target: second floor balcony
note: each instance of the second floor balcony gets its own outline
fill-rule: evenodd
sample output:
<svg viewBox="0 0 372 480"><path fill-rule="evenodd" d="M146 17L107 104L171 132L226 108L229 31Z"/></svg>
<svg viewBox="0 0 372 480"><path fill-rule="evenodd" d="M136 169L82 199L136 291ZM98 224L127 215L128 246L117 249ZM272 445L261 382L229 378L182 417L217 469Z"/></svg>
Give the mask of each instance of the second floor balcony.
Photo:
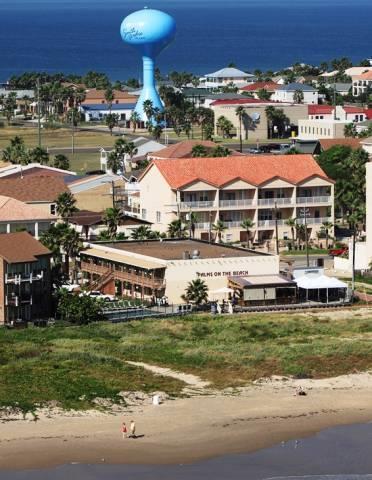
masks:
<svg viewBox="0 0 372 480"><path fill-rule="evenodd" d="M328 204L332 203L332 197L328 195L324 195L324 196L301 197L297 197L296 202L298 204L304 204L308 205L319 204Z"/></svg>
<svg viewBox="0 0 372 480"><path fill-rule="evenodd" d="M252 198L250 198L245 199L224 199L219 201L219 207L222 208L246 207L250 207L255 206L255 202Z"/></svg>
<svg viewBox="0 0 372 480"><path fill-rule="evenodd" d="M262 198L258 199L258 206L262 206L265 207L270 206L275 207L275 203L277 206L288 205L293 205L294 201L292 197L283 197L279 198L272 197L274 198L266 198L262 199Z"/></svg>
<svg viewBox="0 0 372 480"><path fill-rule="evenodd" d="M207 210L217 208L215 201L211 200L206 200L208 201L183 201L178 203L180 210L182 211Z"/></svg>

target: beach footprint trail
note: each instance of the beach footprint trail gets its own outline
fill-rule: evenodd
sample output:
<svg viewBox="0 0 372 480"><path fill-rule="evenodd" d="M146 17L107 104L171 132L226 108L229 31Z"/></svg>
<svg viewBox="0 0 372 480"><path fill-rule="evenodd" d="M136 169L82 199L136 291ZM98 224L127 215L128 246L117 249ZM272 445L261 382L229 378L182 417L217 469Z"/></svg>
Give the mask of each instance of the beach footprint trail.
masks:
<svg viewBox="0 0 372 480"><path fill-rule="evenodd" d="M190 395L195 394L199 394L207 388L210 384L210 382L202 380L201 378L195 375L176 371L169 368L161 367L141 362L126 361L127 364L143 368L151 372L156 375L170 377L184 382L187 386L183 389L183 393Z"/></svg>

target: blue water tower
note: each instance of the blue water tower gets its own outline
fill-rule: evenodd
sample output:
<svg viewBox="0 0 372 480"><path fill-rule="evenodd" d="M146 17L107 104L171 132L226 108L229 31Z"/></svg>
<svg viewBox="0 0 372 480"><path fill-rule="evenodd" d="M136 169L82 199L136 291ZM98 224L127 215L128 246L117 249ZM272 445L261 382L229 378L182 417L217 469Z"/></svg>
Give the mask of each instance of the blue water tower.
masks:
<svg viewBox="0 0 372 480"><path fill-rule="evenodd" d="M147 100L151 100L154 108L158 108L162 112L163 106L155 86L154 65L155 58L174 38L176 31L176 25L174 19L169 15L161 11L153 9L149 9L145 7L143 10L136 11L125 18L121 25L120 31L123 41L138 49L142 55L143 63L143 89L136 105L135 110L139 115L142 121L148 120L143 108L143 102Z"/></svg>

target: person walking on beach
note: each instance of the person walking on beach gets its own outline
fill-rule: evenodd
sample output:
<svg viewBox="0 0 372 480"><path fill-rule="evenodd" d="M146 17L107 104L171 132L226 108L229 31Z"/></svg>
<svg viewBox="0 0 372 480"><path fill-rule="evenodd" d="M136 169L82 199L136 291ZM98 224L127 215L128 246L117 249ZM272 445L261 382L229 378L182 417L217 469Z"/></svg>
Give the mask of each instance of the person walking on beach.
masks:
<svg viewBox="0 0 372 480"><path fill-rule="evenodd" d="M131 419L130 427L131 437L134 438L137 436L135 434L136 430L136 426L134 421L132 420Z"/></svg>
<svg viewBox="0 0 372 480"><path fill-rule="evenodd" d="M125 422L124 423L123 421L121 430L122 432L122 437L123 439L127 438L127 428Z"/></svg>

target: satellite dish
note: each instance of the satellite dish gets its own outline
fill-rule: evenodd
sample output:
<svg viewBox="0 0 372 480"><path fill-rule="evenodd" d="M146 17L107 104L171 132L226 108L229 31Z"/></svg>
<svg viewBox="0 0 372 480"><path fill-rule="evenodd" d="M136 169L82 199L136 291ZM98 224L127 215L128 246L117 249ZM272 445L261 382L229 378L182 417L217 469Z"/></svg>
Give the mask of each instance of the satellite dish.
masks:
<svg viewBox="0 0 372 480"><path fill-rule="evenodd" d="M251 114L251 117L253 121L257 121L260 120L260 115L261 117L260 113L255 112Z"/></svg>

